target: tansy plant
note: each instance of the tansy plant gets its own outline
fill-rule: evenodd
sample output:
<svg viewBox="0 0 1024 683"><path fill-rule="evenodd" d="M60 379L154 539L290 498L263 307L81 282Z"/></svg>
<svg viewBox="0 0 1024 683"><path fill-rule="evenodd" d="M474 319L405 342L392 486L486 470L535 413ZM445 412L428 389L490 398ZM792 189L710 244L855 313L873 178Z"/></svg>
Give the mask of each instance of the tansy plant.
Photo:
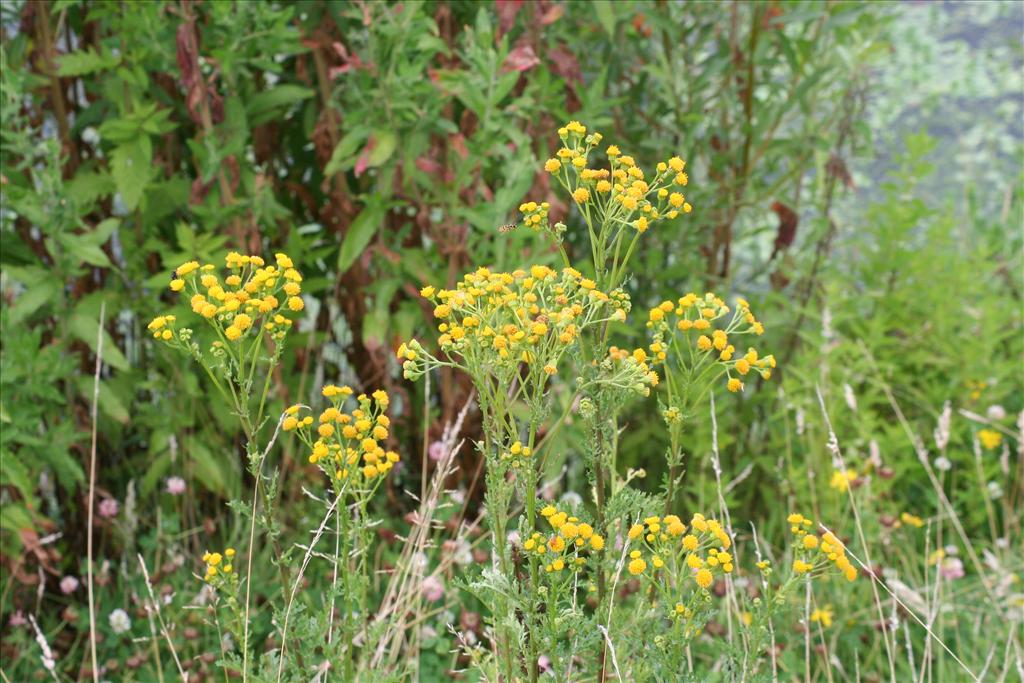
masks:
<svg viewBox="0 0 1024 683"><path fill-rule="evenodd" d="M273 264L258 256L230 252L225 259L225 269L220 273L215 265L188 261L175 269L170 285L171 290L187 297L192 311L200 317L210 334L199 338L191 327L179 327L175 315L161 315L147 325L154 338L171 348L188 354L203 368L221 398L231 406L245 434L248 469L254 480L253 499L249 508L250 522L248 549L245 566L244 599L238 600L237 591L242 589L232 562L232 572L224 572L220 554L207 554L207 579L230 595L226 601L233 615L229 623L241 643L243 679L249 675L250 606L253 551L257 524L263 528L276 547L278 532L273 522L273 504L277 490L276 477L264 474L262 466L270 447L261 450L258 439L267 419L265 411L273 370L279 362L287 335L293 324L292 316L305 308L300 296L302 277L286 254L276 253ZM286 568L280 565L282 583L287 583ZM262 514L257 514L260 500L263 504Z"/></svg>
<svg viewBox="0 0 1024 683"><path fill-rule="evenodd" d="M739 338L762 335L765 327L755 318L746 299L737 299L734 311L721 298L710 292L700 296L690 292L674 301L667 300L649 310L647 325L652 336L650 348L653 365L662 367L665 377L661 413L668 431L670 444L667 456L669 471L666 500L666 511L671 504L679 467L682 463L682 433L686 421L692 419L707 393L724 376L728 392L739 392L744 389L746 378L752 374L768 380L776 363L773 355L761 356L753 346L739 352L733 342L739 343Z"/></svg>
<svg viewBox="0 0 1024 683"><path fill-rule="evenodd" d="M649 311L650 347L631 350L611 346L611 333L625 322L632 305L622 286L630 275L629 263L646 231L693 210L682 191L688 183L684 160L672 156L649 174L612 144L601 151L602 136L572 121L558 131L563 146L543 166L571 196L589 238L591 262L574 268L565 246L566 224L551 221L549 203L529 201L520 206L524 224L549 238L562 257L561 269L537 264L507 273L479 267L451 288L424 287L421 294L433 303L439 334L436 351L413 339L397 349L407 378L416 379L443 366L467 373L476 387L483 416L483 439L478 445L486 465L486 511L493 538L493 564L470 588L482 597L490 611L493 658L475 652L472 658L489 680L538 679L538 656L545 655L557 676L589 675L601 680L610 672L609 651L617 639L611 631L616 623L663 619L675 657L654 656L633 670L660 680L675 680L683 647L702 630L714 610L710 591L715 583L739 570L727 525L695 513L687 525L677 515L643 516L656 501L633 490L617 468L618 415L627 402L663 386L661 402L672 445L668 457L673 472L661 502L670 507L676 466L681 462L682 422L694 418L707 395L721 380L728 391L741 391L752 373L768 380L776 361L752 348L736 349L742 337L759 335L765 330L741 298L733 308L715 294L688 294ZM583 449L593 491L592 512L536 505L545 459L536 454L548 444L537 436L553 422L549 397L553 382L566 381L572 388L589 435ZM641 581L642 608L621 608L615 589L628 576ZM644 651L650 646L617 640L617 652ZM614 549L606 547L606 539L620 539Z"/></svg>
<svg viewBox="0 0 1024 683"><path fill-rule="evenodd" d="M215 389L236 415L245 434L249 471L255 481L251 504L234 506L249 516L248 542L243 566L233 548L204 554L205 571L202 577L212 591L214 605L213 618L219 633L229 632L241 651L225 650L221 657L226 667L241 671L242 680L281 680L286 672L305 671L301 651L313 646L349 681L362 669L361 657L373 651L373 634L368 629L370 572L367 550L373 537L367 504L400 457L384 447L389 437L388 395L382 390L359 396L348 386L327 385L321 392L328 405L314 417L311 408L294 404L281 414L265 448L260 445L270 421L265 412L273 374L279 362L295 314L302 311L301 276L288 256L279 252L271 265L260 256L231 253L226 256L226 273L212 265L189 261L176 269L169 288L187 297L192 311L205 323L206 335L181 325L174 315L157 316L148 326L155 340L192 357L205 371ZM327 494L322 498L327 512L295 577L289 576L287 554L282 552L273 513L277 490L277 475L264 473L263 464L280 432L294 432L308 448L308 461L323 471ZM275 620L280 648L253 665L251 626L253 562L257 547L256 527L267 533L280 574L283 606ZM322 615L303 615L304 629L320 629L324 641L290 649L289 629L294 599L317 542L325 533L333 533L333 553L317 555L330 561L331 586L323 591Z"/></svg>

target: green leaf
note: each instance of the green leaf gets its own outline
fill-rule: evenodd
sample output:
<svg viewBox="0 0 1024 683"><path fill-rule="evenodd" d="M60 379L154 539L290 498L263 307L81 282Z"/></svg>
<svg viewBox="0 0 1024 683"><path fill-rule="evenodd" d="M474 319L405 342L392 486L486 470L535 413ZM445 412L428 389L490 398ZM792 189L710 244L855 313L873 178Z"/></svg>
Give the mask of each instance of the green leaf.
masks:
<svg viewBox="0 0 1024 683"><path fill-rule="evenodd" d="M431 282L439 277L429 263L423 249L419 248L406 248L401 250L400 265L403 271L413 279L413 284L419 283L423 285Z"/></svg>
<svg viewBox="0 0 1024 683"><path fill-rule="evenodd" d="M99 328L98 319L76 312L69 318L69 328L72 335L87 344L92 351L96 353ZM102 353L102 361L119 370L127 370L130 366L129 362L117 346L109 333L103 330L104 337Z"/></svg>
<svg viewBox="0 0 1024 683"><path fill-rule="evenodd" d="M108 241L120 224L119 218L109 218L96 225L92 231L82 235L80 239L96 245L100 245L104 244Z"/></svg>
<svg viewBox="0 0 1024 683"><path fill-rule="evenodd" d="M197 440L192 440L189 452L193 465L195 479L211 492L225 497L229 494L228 490L227 478L223 470L225 464L222 459L217 458L203 445Z"/></svg>
<svg viewBox="0 0 1024 683"><path fill-rule="evenodd" d="M614 37L616 24L616 11L613 4L610 0L598 0L592 5L596 13L598 20L610 37Z"/></svg>
<svg viewBox="0 0 1024 683"><path fill-rule="evenodd" d="M246 106L247 114L251 125L260 125L270 120L280 113L280 111L306 99L313 97L316 93L313 89L291 84L284 84L257 94L250 99Z"/></svg>
<svg viewBox="0 0 1024 683"><path fill-rule="evenodd" d="M77 235L65 235L58 236L58 240L65 249L73 256L84 263L98 267L107 268L112 265L106 254L99 245L94 243L87 238Z"/></svg>
<svg viewBox="0 0 1024 683"><path fill-rule="evenodd" d="M366 314L363 319L362 334L363 343L366 348L371 351L378 349L383 345L386 339L390 315L388 310L373 309Z"/></svg>
<svg viewBox="0 0 1024 683"><path fill-rule="evenodd" d="M147 496L153 493L162 477L166 474L170 466L170 452L166 451L154 458L140 482L140 494Z"/></svg>
<svg viewBox="0 0 1024 683"><path fill-rule="evenodd" d="M132 211L138 207L149 181L152 170L150 166L151 160L151 147L148 137L143 136L134 141L120 145L111 152L111 171L118 191L126 207Z"/></svg>
<svg viewBox="0 0 1024 683"><path fill-rule="evenodd" d="M108 52L99 55L92 47L85 50L69 53L61 56L58 61L58 75L62 77L76 77L114 68L120 61L119 57Z"/></svg>
<svg viewBox="0 0 1024 683"><path fill-rule="evenodd" d="M99 410L109 417L123 424L127 424L130 420L130 414L124 403L106 382L101 380L99 387ZM78 378L78 388L81 396L91 405L94 389L94 376L83 375ZM104 360L106 360L106 342L104 348Z"/></svg>
<svg viewBox="0 0 1024 683"><path fill-rule="evenodd" d="M13 486L31 507L36 507L35 488L30 470L21 461L17 453L5 451L0 454L0 486Z"/></svg>
<svg viewBox="0 0 1024 683"><path fill-rule="evenodd" d="M378 229L386 210L385 206L377 196L371 196L362 211L351 224L345 234L339 251L338 262L338 272L343 273L347 271L366 247Z"/></svg>
<svg viewBox="0 0 1024 683"><path fill-rule="evenodd" d="M60 292L60 287L58 282L50 280L36 283L31 286L15 300L15 304L8 309L8 322L12 325L19 324L46 303L57 298Z"/></svg>
<svg viewBox="0 0 1024 683"><path fill-rule="evenodd" d="M791 41L785 34L785 32L780 30L775 32L781 49L790 68L791 72L795 74L799 72L799 60Z"/></svg>
<svg viewBox="0 0 1024 683"><path fill-rule="evenodd" d="M110 174L105 172L90 172L80 171L70 180L66 184L66 188L70 197L78 204L84 206L93 204L103 197L111 195L116 191L116 185Z"/></svg>
<svg viewBox="0 0 1024 683"><path fill-rule="evenodd" d="M35 527L31 513L22 505L18 504L11 504L7 505L3 505L0 514L0 528L13 532L21 543L21 535L16 533L25 529L31 529Z"/></svg>
<svg viewBox="0 0 1024 683"><path fill-rule="evenodd" d="M339 142L333 151L330 159L324 169L324 176L330 177L339 172L350 168L354 162L354 155L368 137L369 131L364 128L355 128L345 135Z"/></svg>
<svg viewBox="0 0 1024 683"><path fill-rule="evenodd" d="M389 159L394 151L397 144L397 137L394 131L383 129L376 129L373 134L373 139L376 143L368 156L368 167L375 167L379 166Z"/></svg>

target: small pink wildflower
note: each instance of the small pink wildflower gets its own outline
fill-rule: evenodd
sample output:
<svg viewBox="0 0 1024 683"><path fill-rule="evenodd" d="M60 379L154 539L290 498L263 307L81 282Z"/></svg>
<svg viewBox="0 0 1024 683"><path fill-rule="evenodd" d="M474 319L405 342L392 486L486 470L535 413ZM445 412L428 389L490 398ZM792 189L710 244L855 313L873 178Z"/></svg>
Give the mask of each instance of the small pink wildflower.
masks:
<svg viewBox="0 0 1024 683"><path fill-rule="evenodd" d="M429 602L435 602L441 599L445 593L444 585L440 578L436 576L429 576L423 580L421 587L421 591L424 598Z"/></svg>
<svg viewBox="0 0 1024 683"><path fill-rule="evenodd" d="M445 454L445 449L443 443L440 441L433 441L428 448L428 454L430 459L435 462L440 461Z"/></svg>
<svg viewBox="0 0 1024 683"><path fill-rule="evenodd" d="M943 577L948 580L953 580L963 578L965 574L963 563L958 557L947 557L942 562L940 566L940 572Z"/></svg>
<svg viewBox="0 0 1024 683"><path fill-rule="evenodd" d="M98 513L101 517L108 518L112 518L118 515L120 508L119 502L113 498L105 498L98 504Z"/></svg>

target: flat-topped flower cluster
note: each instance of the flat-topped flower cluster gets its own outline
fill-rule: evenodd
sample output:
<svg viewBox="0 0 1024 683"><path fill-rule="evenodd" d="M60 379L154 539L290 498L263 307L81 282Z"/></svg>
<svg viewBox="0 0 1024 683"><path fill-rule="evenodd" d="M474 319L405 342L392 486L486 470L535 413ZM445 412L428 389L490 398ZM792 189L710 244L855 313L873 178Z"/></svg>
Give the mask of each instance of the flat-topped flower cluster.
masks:
<svg viewBox="0 0 1024 683"><path fill-rule="evenodd" d="M691 384L714 381L717 376L726 375L728 391L738 392L744 389L743 379L751 372L757 373L764 379L769 379L777 363L772 355L760 356L756 348L750 347L739 357L733 341L736 337L763 334L764 328L751 311L748 302L741 297L734 312L718 295L710 292L700 296L690 292L674 301L666 300L649 311L647 326L652 332L651 352L656 363L666 363L666 374L676 369L681 370Z"/></svg>
<svg viewBox="0 0 1024 683"><path fill-rule="evenodd" d="M449 361L440 361L427 353L416 340L401 345L397 352L407 378L415 379L436 365L454 365L474 375L482 369L494 376L502 377L517 373L520 362L549 376L556 373L559 360L587 328L614 320L623 321L630 307L628 296L620 290L606 293L597 289L595 282L571 267L557 271L542 264L504 273L481 268L466 275L454 290L424 287L420 294L432 301L440 335L438 345Z"/></svg>
<svg viewBox="0 0 1024 683"><path fill-rule="evenodd" d="M288 407L282 427L285 431L294 431L310 450L308 461L316 465L331 479L334 490L339 494L372 495L382 480L400 460L399 454L382 446L389 436L390 419L385 413L391 401L384 390L376 390L369 396L361 394L355 397L356 406L347 413L344 408L355 392L348 386L326 385L321 391L331 404L318 415L314 429L312 415L298 416L309 408L299 405Z"/></svg>
<svg viewBox="0 0 1024 683"><path fill-rule="evenodd" d="M538 559L547 573L557 573L566 569L578 570L585 566L589 552L601 552L605 546L605 539L589 523L583 522L578 518L558 509L551 504L541 509L540 513L547 521L552 529L552 533L546 535L536 530L523 544L523 550L530 556Z"/></svg>
<svg viewBox="0 0 1024 683"><path fill-rule="evenodd" d="M223 344L238 343L251 336L267 337L280 342L294 323L287 315L304 309L304 302L300 296L302 276L294 267L291 258L283 253L276 253L274 263L268 265L262 257L231 252L225 257L226 273L217 274L216 265L187 261L176 268L169 286L172 291L188 295L191 309L209 322ZM166 342L188 342L190 331L183 335L175 329L176 316L162 315L153 319L148 326L154 338Z"/></svg>

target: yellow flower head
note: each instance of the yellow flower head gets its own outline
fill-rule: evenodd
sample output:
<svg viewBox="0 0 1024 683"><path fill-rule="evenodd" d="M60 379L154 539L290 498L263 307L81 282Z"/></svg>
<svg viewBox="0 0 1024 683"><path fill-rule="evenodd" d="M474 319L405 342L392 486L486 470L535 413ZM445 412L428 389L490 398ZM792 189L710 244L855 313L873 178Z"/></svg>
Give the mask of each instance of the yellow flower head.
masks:
<svg viewBox="0 0 1024 683"><path fill-rule="evenodd" d="M997 431L990 429L983 429L978 432L979 440L984 448L988 450L993 450L997 448L1001 445L1003 438L1002 434Z"/></svg>

